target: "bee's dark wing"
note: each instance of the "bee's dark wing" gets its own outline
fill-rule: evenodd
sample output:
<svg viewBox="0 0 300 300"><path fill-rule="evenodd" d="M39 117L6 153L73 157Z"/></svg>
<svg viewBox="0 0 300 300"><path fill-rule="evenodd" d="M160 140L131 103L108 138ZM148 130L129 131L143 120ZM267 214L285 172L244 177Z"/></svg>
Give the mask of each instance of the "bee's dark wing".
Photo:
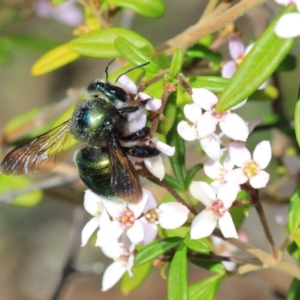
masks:
<svg viewBox="0 0 300 300"><path fill-rule="evenodd" d="M49 131L35 138L23 145L16 147L6 155L0 165L0 172L8 175L10 174L17 175L31 172L36 173L44 168L50 169L56 166L60 161L58 157L61 152L67 147L66 142L71 140L68 138L70 131L70 120L69 120Z"/></svg>
<svg viewBox="0 0 300 300"><path fill-rule="evenodd" d="M111 165L111 175L112 173L111 182L111 186L116 195L124 200L124 201L135 204L139 202L142 198L142 194L143 194L139 177L134 167L124 151L122 149L116 136L112 134L111 138L108 143L109 143L109 153Z"/></svg>

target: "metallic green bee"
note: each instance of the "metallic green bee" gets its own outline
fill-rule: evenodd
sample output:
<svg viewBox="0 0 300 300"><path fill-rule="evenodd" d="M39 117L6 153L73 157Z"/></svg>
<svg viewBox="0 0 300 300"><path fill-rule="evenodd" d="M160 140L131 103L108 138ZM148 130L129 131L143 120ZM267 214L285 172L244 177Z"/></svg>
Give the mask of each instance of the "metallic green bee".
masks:
<svg viewBox="0 0 300 300"><path fill-rule="evenodd" d="M58 155L62 150L70 132L78 140L85 143L86 147L75 153L74 159L78 169L80 177L87 187L97 194L111 200L125 201L131 203L138 203L142 197L142 190L140 181L136 171L127 155L144 158L160 155L160 150L150 146L145 146L143 142L149 135L150 131L147 126L131 134L127 134L127 116L146 104L147 100L132 104L132 97L123 89L108 82L96 80L87 87L86 91L87 99L79 101L70 120L65 122L53 129L14 149L6 155L0 165L0 173L17 175L32 172L36 173L45 167L45 164L53 163L55 165L59 163Z"/></svg>

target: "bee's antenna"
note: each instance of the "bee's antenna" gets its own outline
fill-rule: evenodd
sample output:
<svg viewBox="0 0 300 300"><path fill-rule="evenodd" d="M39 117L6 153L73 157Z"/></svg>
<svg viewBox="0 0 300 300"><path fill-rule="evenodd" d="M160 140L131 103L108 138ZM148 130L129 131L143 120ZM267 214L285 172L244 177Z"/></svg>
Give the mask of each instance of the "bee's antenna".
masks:
<svg viewBox="0 0 300 300"><path fill-rule="evenodd" d="M151 62L147 62L142 64L141 64L133 67L129 69L125 72L119 75L116 80L115 82L117 82L121 76L122 76L134 70L142 67L149 64Z"/></svg>
<svg viewBox="0 0 300 300"><path fill-rule="evenodd" d="M110 65L114 62L116 58L115 58L109 62L105 69L106 79L107 82L108 80L108 69Z"/></svg>

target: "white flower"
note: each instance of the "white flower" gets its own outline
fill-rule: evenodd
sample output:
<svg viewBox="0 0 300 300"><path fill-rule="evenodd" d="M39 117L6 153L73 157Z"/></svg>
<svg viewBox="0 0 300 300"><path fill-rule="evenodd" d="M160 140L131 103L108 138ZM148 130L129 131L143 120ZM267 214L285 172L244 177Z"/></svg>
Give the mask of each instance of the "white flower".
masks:
<svg viewBox="0 0 300 300"><path fill-rule="evenodd" d="M84 206L86 211L90 213L93 217L85 226L82 231L82 246L86 245L86 244L88 240L94 232L97 229L111 222L110 221L110 220L106 210L103 205L103 201L105 198L99 196L89 190L85 190L84 202Z"/></svg>
<svg viewBox="0 0 300 300"><path fill-rule="evenodd" d="M256 147L253 153L253 159L251 159L251 155L248 149L243 144L235 142L229 145L229 156L239 168L235 169L231 171L227 174L229 180L238 184L244 184L249 178L250 185L254 188L258 189L266 186L266 185L269 180L269 174L264 170L268 165L271 159L272 154L271 151L271 146L269 141L261 141Z"/></svg>
<svg viewBox="0 0 300 300"><path fill-rule="evenodd" d="M288 13L280 17L280 18L275 26L274 30L277 36L283 38L294 38L298 36L300 36L300 0L274 0L278 3L284 5L295 4L297 8L298 12L296 12Z"/></svg>
<svg viewBox="0 0 300 300"><path fill-rule="evenodd" d="M207 183L203 182L192 182L190 188L190 192L192 196L201 202L206 206L206 209L199 213L195 218L192 223L191 228L191 239L198 239L209 236L213 231L218 224L222 233L225 238L238 238L238 237L233 221L229 212L228 211L236 197L240 189L237 185L233 184L227 184L221 187L217 195L212 188Z"/></svg>
<svg viewBox="0 0 300 300"><path fill-rule="evenodd" d="M115 240L102 247L101 248L104 254L109 257L115 260L112 264L108 266L104 272L102 282L102 291L106 291L115 285L120 279L124 274L127 271L130 276L132 276L131 269L133 265L135 245L127 242L121 243Z"/></svg>

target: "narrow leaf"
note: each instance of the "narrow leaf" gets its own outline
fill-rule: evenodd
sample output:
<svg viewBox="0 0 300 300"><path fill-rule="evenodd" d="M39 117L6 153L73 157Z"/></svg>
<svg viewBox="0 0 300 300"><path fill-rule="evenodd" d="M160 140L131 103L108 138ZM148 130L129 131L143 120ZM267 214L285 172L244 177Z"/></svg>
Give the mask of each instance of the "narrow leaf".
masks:
<svg viewBox="0 0 300 300"><path fill-rule="evenodd" d="M203 169L203 165L201 164L197 164L188 171L186 176L185 183L185 188L188 189L194 177L197 173L199 170Z"/></svg>
<svg viewBox="0 0 300 300"><path fill-rule="evenodd" d="M257 90L264 81L274 72L293 46L295 39L283 39L278 37L274 32L274 28L279 18L286 13L296 11L295 6L287 6L272 22L267 29L256 42L251 50L243 60L241 64L230 80L226 88L222 94L218 102L217 107L218 112L228 109L244 100L256 90Z"/></svg>
<svg viewBox="0 0 300 300"><path fill-rule="evenodd" d="M173 237L171 238L167 238L163 240L157 241L147 246L137 253L135 257L134 265L137 266L147 263L160 256L176 246L182 242L182 239L178 237Z"/></svg>
<svg viewBox="0 0 300 300"><path fill-rule="evenodd" d="M212 244L208 238L204 238L196 240L192 240L190 236L191 235L187 235L184 240L184 244L190 249L196 252L201 253L209 253L211 252L213 248Z"/></svg>
<svg viewBox="0 0 300 300"><path fill-rule="evenodd" d="M146 53L154 51L154 49L151 43L143 37L132 31L127 29L121 28L109 28L95 31L79 37L69 42L70 49L82 55L93 57L106 58L113 58L121 56L119 52L116 48L114 43L117 37L123 37L133 42L136 47L140 49L143 49L148 52Z"/></svg>
<svg viewBox="0 0 300 300"><path fill-rule="evenodd" d="M121 281L121 292L126 295L127 295L132 291L141 285L148 276L152 268L152 263L150 262L139 266L133 266L132 271L133 276L131 278L127 272L125 274L122 278Z"/></svg>
<svg viewBox="0 0 300 300"><path fill-rule="evenodd" d="M294 115L294 120L295 132L298 145L300 146L300 87L299 85L297 101L296 103Z"/></svg>
<svg viewBox="0 0 300 300"><path fill-rule="evenodd" d="M204 88L209 90L214 93L222 93L226 87L229 81L229 79L218 76L199 76L191 79L190 83L191 87L196 88Z"/></svg>
<svg viewBox="0 0 300 300"><path fill-rule="evenodd" d="M215 262L203 259L197 258L190 258L189 260L194 264L200 267L215 273L224 274L226 270L225 269L224 265L220 262Z"/></svg>
<svg viewBox="0 0 300 300"><path fill-rule="evenodd" d="M189 299L192 300L197 300L202 299L209 300L213 300L216 293L221 283L225 278L225 276L223 275L214 275L216 276L209 277L199 282L194 284L189 287Z"/></svg>
<svg viewBox="0 0 300 300"><path fill-rule="evenodd" d="M168 300L182 300L189 299L188 294L187 270L187 249L184 244L180 244L177 249L172 260L170 267L168 278Z"/></svg>
<svg viewBox="0 0 300 300"><path fill-rule="evenodd" d="M44 74L50 72L67 64L75 60L80 57L80 55L69 48L68 44L64 44L59 46L48 52L35 62L33 66L31 71L32 75L36 76Z"/></svg>
<svg viewBox="0 0 300 300"><path fill-rule="evenodd" d="M293 279L293 280L287 295L286 300L291 300L300 299L300 280L298 279Z"/></svg>
<svg viewBox="0 0 300 300"><path fill-rule="evenodd" d="M165 11L165 7L164 3L160 0L108 0L109 4L129 9L139 14L143 15L147 17L157 18L162 17Z"/></svg>
<svg viewBox="0 0 300 300"><path fill-rule="evenodd" d="M170 68L169 72L169 76L171 80L175 78L180 73L183 62L183 52L180 48L176 48L178 49L175 49L172 59Z"/></svg>
<svg viewBox="0 0 300 300"><path fill-rule="evenodd" d="M289 205L288 224L289 232L292 232L298 229L300 224L300 184L298 184L298 185L294 191L292 196L291 196Z"/></svg>
<svg viewBox="0 0 300 300"><path fill-rule="evenodd" d="M127 39L122 36L118 37L117 37L114 44L116 48L123 57L130 62L136 65L140 65L146 63L146 62L150 62L150 64L149 64L144 67L143 68L148 72L152 73L156 73L158 72L160 68L158 64L152 59L142 50L139 48L134 44Z"/></svg>

